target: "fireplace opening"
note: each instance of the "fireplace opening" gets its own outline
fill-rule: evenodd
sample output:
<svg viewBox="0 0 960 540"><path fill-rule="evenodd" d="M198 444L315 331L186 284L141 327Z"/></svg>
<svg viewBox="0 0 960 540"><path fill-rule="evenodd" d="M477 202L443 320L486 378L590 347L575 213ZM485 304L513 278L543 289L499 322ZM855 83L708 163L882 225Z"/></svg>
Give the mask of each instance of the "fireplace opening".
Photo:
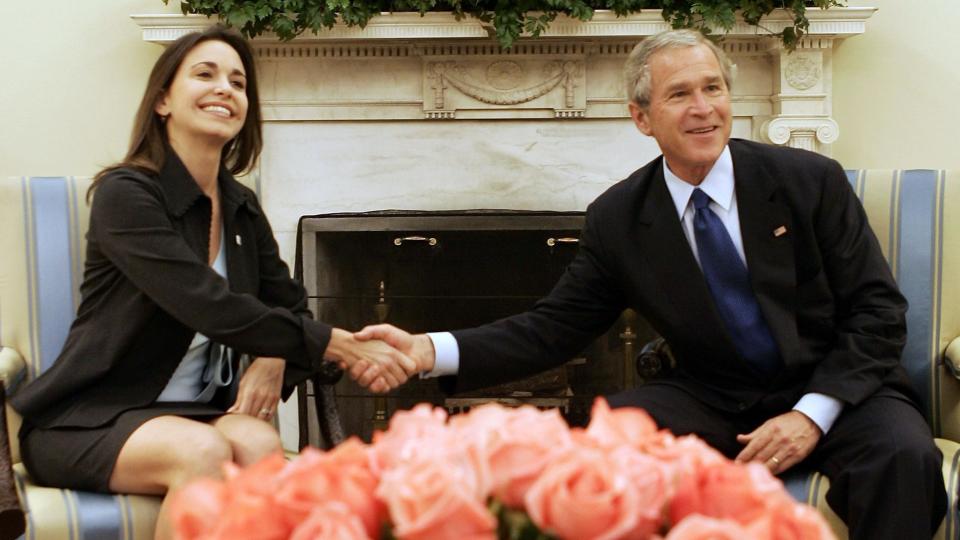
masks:
<svg viewBox="0 0 960 540"><path fill-rule="evenodd" d="M448 212L389 211L306 216L300 219L297 272L308 292L310 308L318 319L349 330L384 321L414 333L451 330L479 325L529 309L552 288L576 253L585 213L488 210ZM443 395L434 379L414 379L386 396L374 396L345 376L325 391L328 414L336 414L339 424L331 434L322 421L324 413L305 406L321 389L314 383L301 389L301 445L329 446L341 437L354 435L369 442L374 430L384 429L392 413L427 401L456 414L487 401L558 408L571 425L584 425L594 396L613 393L636 385L634 350L656 336L649 325L628 311L606 332L564 365L519 381L454 396Z"/></svg>

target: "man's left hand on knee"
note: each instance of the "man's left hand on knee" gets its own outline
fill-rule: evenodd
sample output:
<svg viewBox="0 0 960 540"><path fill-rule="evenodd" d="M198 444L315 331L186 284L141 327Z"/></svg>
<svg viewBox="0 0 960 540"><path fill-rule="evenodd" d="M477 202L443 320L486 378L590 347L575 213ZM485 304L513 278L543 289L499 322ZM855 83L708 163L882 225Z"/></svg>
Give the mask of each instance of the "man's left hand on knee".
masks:
<svg viewBox="0 0 960 540"><path fill-rule="evenodd" d="M769 419L751 433L738 435L736 440L745 446L735 460L739 462L759 462L767 466L773 474L779 474L806 458L816 446L822 435L819 427L808 417L799 411L794 410Z"/></svg>

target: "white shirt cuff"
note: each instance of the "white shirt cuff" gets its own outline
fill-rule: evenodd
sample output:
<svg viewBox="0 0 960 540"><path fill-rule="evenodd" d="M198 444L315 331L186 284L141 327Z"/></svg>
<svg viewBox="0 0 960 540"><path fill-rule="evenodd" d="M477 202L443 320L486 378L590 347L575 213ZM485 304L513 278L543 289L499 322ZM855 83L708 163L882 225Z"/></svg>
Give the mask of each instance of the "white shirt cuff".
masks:
<svg viewBox="0 0 960 540"><path fill-rule="evenodd" d="M837 399L827 395L818 393L807 393L797 402L793 409L802 413L812 420L821 430L824 435L828 432L843 409L843 402Z"/></svg>
<svg viewBox="0 0 960 540"><path fill-rule="evenodd" d="M457 375L459 367L459 347L457 341L450 332L439 332L437 333L426 333L433 343L435 354L435 363L434 368L431 372L421 374L421 378L431 378L449 375Z"/></svg>

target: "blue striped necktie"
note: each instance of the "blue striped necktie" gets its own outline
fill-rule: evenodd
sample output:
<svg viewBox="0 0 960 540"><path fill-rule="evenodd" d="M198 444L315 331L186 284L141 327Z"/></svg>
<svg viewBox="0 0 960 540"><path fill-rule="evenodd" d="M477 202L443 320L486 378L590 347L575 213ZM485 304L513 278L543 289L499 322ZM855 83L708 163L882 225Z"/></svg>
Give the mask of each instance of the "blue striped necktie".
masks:
<svg viewBox="0 0 960 540"><path fill-rule="evenodd" d="M720 218L709 207L710 197L700 189L695 189L692 198L696 212L694 218L694 232L702 271L724 324L737 350L746 361L764 375L772 376L783 366L777 345L764 318L750 284L749 274Z"/></svg>

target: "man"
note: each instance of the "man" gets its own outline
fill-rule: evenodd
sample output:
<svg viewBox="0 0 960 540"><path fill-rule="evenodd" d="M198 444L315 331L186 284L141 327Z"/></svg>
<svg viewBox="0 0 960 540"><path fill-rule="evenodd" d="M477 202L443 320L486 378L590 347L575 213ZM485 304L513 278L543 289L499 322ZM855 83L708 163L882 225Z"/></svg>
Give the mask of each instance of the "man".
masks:
<svg viewBox="0 0 960 540"><path fill-rule="evenodd" d="M854 539L915 539L932 537L945 513L946 497L940 470L941 460L899 360L905 340L904 301L839 163L814 153L731 139L730 64L722 51L695 31L671 31L646 39L631 54L625 69L631 116L641 132L656 139L663 155L612 187L588 207L579 253L553 291L530 311L474 329L414 336L385 325L365 329L358 338L381 337L409 354L429 376L446 376L440 382L453 392L484 387L547 369L575 354L614 322L625 306L637 309L670 344L677 360L676 374L608 398L613 406L639 406L676 434L696 433L732 459L762 462L778 474L803 461L832 479L827 502L845 520ZM362 384L370 379L359 366L353 374Z"/></svg>

